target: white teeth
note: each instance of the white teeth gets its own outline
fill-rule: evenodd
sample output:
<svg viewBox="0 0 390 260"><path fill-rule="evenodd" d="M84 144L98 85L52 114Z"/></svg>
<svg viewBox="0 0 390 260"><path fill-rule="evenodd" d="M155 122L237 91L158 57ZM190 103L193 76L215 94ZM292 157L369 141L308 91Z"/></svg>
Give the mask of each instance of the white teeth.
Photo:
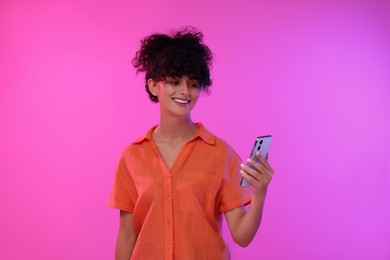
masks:
<svg viewBox="0 0 390 260"><path fill-rule="evenodd" d="M176 102L183 104L188 104L189 102L189 100L178 99L174 98L173 100Z"/></svg>

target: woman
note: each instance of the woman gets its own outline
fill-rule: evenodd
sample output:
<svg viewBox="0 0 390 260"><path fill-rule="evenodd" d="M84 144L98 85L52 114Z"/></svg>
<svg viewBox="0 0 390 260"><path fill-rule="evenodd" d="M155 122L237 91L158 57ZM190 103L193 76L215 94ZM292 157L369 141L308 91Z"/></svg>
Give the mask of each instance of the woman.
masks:
<svg viewBox="0 0 390 260"><path fill-rule="evenodd" d="M251 242L260 225L267 188L274 171L265 159L257 155L260 163L250 160L244 165L234 150L225 142L211 133L200 123L194 123L191 119L191 111L194 107L201 91L207 92L211 85L210 70L212 59L212 53L204 43L202 33L193 28L187 28L172 35L154 34L141 41L141 47L132 62L138 72L146 72L145 87L151 100L160 105L160 122L140 138L126 148L121 156L115 177L114 185L108 201L109 205L120 210L120 224L115 259L229 259L230 255L221 233L223 212L234 241L241 246L245 247ZM251 183L253 188L243 188L239 186L241 175ZM247 212L243 206L251 202Z"/></svg>

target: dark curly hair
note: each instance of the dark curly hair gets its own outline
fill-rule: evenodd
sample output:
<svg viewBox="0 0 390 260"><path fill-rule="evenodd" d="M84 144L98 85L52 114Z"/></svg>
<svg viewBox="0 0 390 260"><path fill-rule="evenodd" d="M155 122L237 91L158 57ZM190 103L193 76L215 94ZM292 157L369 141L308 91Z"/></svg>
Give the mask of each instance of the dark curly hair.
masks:
<svg viewBox="0 0 390 260"><path fill-rule="evenodd" d="M145 88L152 102L157 103L158 99L149 90L147 82L149 78L155 81L161 81L168 77L181 77L185 75L198 81L200 90L208 94L209 88L212 84L210 77L210 69L212 65L212 60L213 56L211 51L203 42L203 33L193 27L187 27L169 35L163 34L153 34L145 38L141 42L141 47L132 61L133 66L137 69L137 72L145 72Z"/></svg>

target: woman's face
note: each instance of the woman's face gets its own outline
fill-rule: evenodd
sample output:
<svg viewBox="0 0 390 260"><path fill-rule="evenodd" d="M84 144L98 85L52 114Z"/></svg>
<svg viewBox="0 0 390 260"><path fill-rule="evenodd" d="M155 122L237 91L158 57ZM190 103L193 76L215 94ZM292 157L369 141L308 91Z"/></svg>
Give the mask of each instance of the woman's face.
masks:
<svg viewBox="0 0 390 260"><path fill-rule="evenodd" d="M188 116L195 105L198 99L199 95L199 88L198 81L194 79L191 79L187 76L183 76L179 78L166 77L165 81L154 82L152 79L148 81L149 88L152 93L158 97L161 112L171 115L182 116Z"/></svg>

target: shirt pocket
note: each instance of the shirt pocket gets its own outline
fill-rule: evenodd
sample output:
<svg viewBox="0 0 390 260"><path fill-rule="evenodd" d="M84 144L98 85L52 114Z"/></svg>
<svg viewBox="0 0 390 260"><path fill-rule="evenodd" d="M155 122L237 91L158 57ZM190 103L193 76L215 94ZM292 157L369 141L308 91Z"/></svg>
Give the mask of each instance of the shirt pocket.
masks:
<svg viewBox="0 0 390 260"><path fill-rule="evenodd" d="M192 171L185 171L183 175L177 186L178 190L179 210L182 212L191 213L195 215L202 216L206 216L208 212L214 208L217 201L216 197L221 183L221 179L209 173L200 171L190 170Z"/></svg>

